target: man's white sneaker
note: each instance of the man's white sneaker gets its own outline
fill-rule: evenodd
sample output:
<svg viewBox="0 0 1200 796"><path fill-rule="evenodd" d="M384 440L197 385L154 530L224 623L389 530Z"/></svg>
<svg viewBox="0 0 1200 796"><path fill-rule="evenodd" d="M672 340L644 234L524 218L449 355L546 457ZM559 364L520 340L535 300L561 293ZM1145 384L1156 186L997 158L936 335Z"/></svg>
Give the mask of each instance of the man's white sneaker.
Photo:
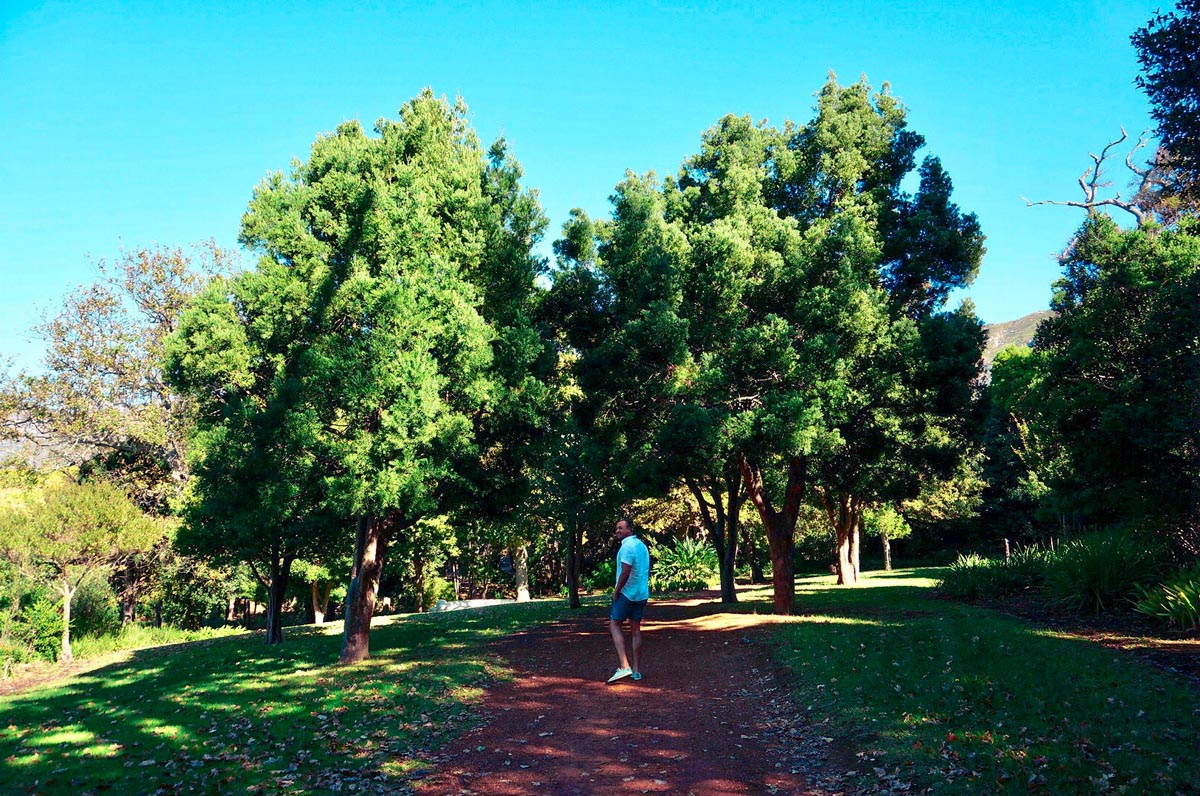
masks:
<svg viewBox="0 0 1200 796"><path fill-rule="evenodd" d="M631 676L633 672L630 668L618 668L615 672L606 682L610 684L627 677Z"/></svg>

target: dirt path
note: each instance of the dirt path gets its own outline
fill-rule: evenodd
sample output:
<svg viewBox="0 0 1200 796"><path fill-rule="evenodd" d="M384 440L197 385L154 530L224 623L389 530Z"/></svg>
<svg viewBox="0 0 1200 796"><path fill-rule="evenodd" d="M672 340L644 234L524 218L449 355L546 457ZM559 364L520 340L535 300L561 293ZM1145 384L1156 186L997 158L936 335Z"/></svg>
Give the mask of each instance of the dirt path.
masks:
<svg viewBox="0 0 1200 796"><path fill-rule="evenodd" d="M807 729L797 724L803 713L790 704L781 677L764 646L761 626L774 617L721 612L723 607L708 600L652 602L644 624L643 681L603 682L617 666L603 611L585 608L578 617L504 639L496 649L516 674L515 680L492 687L483 706L488 722L442 752L437 770L415 785L418 796L543 796L604 796L620 794L668 794L672 796L749 796L753 794L832 794L842 792L826 752Z"/></svg>

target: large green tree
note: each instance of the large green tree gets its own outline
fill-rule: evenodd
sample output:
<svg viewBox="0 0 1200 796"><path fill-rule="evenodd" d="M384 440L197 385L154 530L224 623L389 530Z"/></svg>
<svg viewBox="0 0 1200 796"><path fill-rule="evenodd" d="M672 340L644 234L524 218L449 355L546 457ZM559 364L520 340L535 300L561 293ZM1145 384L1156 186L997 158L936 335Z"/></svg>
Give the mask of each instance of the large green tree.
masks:
<svg viewBox="0 0 1200 796"><path fill-rule="evenodd" d="M219 473L238 472L264 449L282 451L282 461L296 466L293 475L259 474L256 482L355 526L356 547L347 599L342 662L354 662L368 656L370 624L387 547L398 539L409 558L419 557L417 523L474 499L503 511L500 499L528 479L512 449L537 431L545 390L535 371L546 350L530 314L541 263L530 251L544 224L534 196L519 187L520 170L501 141L484 151L468 124L465 104L451 104L427 91L401 107L399 118L378 120L374 138L352 121L314 142L308 161L298 164L290 177L274 173L258 187L243 220L242 243L261 253L256 280L245 283L248 293L277 296L256 308L210 293L212 322L200 323L191 334L194 365L182 366L210 382L216 428L248 401L246 428L259 423L271 433L230 444L246 446ZM247 356L245 339L262 339Z"/></svg>
<svg viewBox="0 0 1200 796"><path fill-rule="evenodd" d="M905 128L903 107L885 90L876 94L864 83L841 87L832 78L819 94L816 116L809 124L778 129L730 115L704 135L701 151L660 186L653 176L629 176L616 188L612 220L592 224L596 255L590 278L572 284L590 286L574 324L587 330L579 376L585 389L605 396L600 418L620 430L627 477L659 491L680 478L708 510L709 532L721 557L723 593L730 600L740 506L749 499L766 528L772 561L776 611L794 610L794 534L801 507L815 493L823 496L842 538L845 575L858 571L849 548L865 505L914 495L931 479L955 470L962 454L966 421L958 419L970 405L983 334L970 309L940 313L950 290L971 281L983 252L978 223L950 202L951 183L937 160L928 157L919 169L920 185L912 196L900 189L923 139Z"/></svg>
<svg viewBox="0 0 1200 796"><path fill-rule="evenodd" d="M282 642L282 607L294 560L328 555L347 527L326 505L326 471L321 422L301 383L303 360L307 353L314 293L297 271L269 262L255 270L230 281L219 280L193 302L166 346L164 364L168 380L195 404L195 429L191 439L191 465L194 476L177 545L182 551L225 565L248 563L267 593L267 643Z"/></svg>
<svg viewBox="0 0 1200 796"><path fill-rule="evenodd" d="M1200 356L1197 346L1200 332L1200 220L1183 217L1175 227L1163 229L1151 224L1125 231L1105 214L1091 213L1062 260L1064 275L1057 283L1052 305L1057 314L1040 324L1036 339L1039 373L1022 409L1041 451L1041 475L1064 513L1075 513L1088 523L1123 522L1147 523L1168 532L1175 543L1193 555L1200 553Z"/></svg>

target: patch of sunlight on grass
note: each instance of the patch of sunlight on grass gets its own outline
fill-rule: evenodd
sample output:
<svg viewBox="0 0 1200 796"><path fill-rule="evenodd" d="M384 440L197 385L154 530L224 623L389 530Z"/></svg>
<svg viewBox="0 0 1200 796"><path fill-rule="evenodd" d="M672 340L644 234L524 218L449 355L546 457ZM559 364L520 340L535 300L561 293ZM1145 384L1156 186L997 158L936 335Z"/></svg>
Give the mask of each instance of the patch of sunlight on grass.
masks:
<svg viewBox="0 0 1200 796"><path fill-rule="evenodd" d="M116 758L126 753L120 744L114 743L107 743L105 744L95 744L79 752L80 757L106 758Z"/></svg>
<svg viewBox="0 0 1200 796"><path fill-rule="evenodd" d="M145 732L156 736L168 738L174 738L182 734L186 734L184 728L175 724L169 724L162 720L156 718L144 716L133 721L133 725Z"/></svg>
<svg viewBox="0 0 1200 796"><path fill-rule="evenodd" d="M318 626L314 625L313 628L314 635L322 635L329 636L342 635L344 631L343 624L335 621L336 622L326 622Z"/></svg>
<svg viewBox="0 0 1200 796"><path fill-rule="evenodd" d="M484 689L477 686L460 686L449 690L449 696L454 700L465 703L473 703L482 699L485 693Z"/></svg>
<svg viewBox="0 0 1200 796"><path fill-rule="evenodd" d="M425 769L426 765L420 761L414 760L410 758L396 758L383 763L380 767L381 773L390 777L402 777L407 776Z"/></svg>
<svg viewBox="0 0 1200 796"><path fill-rule="evenodd" d="M800 615L787 618L791 622L809 624L830 624L864 626L879 627L887 626L887 624L878 620L872 620L844 617L836 617L825 615Z"/></svg>
<svg viewBox="0 0 1200 796"><path fill-rule="evenodd" d="M117 688L133 686L145 680L146 676L142 670L139 670L126 675L117 677L107 677L104 681L104 687L109 688ZM125 654L119 659L112 661L115 663L125 663L131 655Z"/></svg>
<svg viewBox="0 0 1200 796"><path fill-rule="evenodd" d="M83 745L92 743L95 739L95 735L91 732L80 727L64 727L62 729L44 734L39 737L27 740L26 744L30 746L47 746L65 744Z"/></svg>

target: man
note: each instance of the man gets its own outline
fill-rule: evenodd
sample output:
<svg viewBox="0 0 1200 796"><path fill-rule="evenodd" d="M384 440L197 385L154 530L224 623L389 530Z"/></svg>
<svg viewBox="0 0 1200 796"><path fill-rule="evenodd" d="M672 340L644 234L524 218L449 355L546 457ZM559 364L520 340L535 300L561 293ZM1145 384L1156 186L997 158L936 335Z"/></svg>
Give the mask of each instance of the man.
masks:
<svg viewBox="0 0 1200 796"><path fill-rule="evenodd" d="M616 523L615 534L620 544L616 561L616 582L610 614L610 631L619 659L619 667L607 682L613 683L626 677L641 680L640 661L642 642L640 626L645 606L648 600L649 556L646 546L634 533L631 521L627 518L622 518ZM632 668L627 655L622 624L627 618L630 622L632 639Z"/></svg>

